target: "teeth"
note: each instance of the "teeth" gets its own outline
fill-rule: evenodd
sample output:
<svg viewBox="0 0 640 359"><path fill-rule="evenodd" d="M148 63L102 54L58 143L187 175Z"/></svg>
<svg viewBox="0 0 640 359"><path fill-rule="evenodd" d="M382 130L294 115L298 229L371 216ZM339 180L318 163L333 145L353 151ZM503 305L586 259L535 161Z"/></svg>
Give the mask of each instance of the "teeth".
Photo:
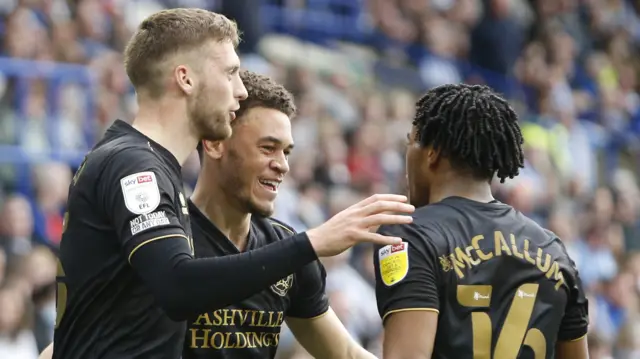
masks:
<svg viewBox="0 0 640 359"><path fill-rule="evenodd" d="M279 185L279 182L275 181L265 180L260 180L259 182L262 184L266 185L271 186L275 189L277 189Z"/></svg>

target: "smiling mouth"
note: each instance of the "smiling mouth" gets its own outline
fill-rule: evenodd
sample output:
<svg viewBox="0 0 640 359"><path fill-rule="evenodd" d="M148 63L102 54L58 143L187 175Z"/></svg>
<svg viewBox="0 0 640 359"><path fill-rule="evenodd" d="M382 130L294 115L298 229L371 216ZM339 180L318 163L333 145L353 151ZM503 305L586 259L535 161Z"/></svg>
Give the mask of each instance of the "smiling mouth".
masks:
<svg viewBox="0 0 640 359"><path fill-rule="evenodd" d="M231 111L230 114L230 120L233 121L236 119L236 115L235 112Z"/></svg>
<svg viewBox="0 0 640 359"><path fill-rule="evenodd" d="M280 181L261 179L260 178L259 182L263 187L272 192L277 192L280 184Z"/></svg>

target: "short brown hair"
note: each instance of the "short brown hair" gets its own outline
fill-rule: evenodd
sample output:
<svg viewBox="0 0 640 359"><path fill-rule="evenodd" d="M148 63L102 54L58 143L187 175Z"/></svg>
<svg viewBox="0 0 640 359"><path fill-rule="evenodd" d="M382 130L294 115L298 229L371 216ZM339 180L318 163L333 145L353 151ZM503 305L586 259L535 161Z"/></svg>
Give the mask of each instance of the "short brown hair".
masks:
<svg viewBox="0 0 640 359"><path fill-rule="evenodd" d="M223 15L202 9L190 8L175 8L154 13L143 21L128 43L124 52L124 61L127 74L134 87L138 88L147 86L151 96L158 97L164 90L155 82L162 77L160 65L167 56L186 50L191 50L200 46L208 40L229 41L236 47L240 40L237 24Z"/></svg>
<svg viewBox="0 0 640 359"><path fill-rule="evenodd" d="M297 111L293 96L283 85L277 83L269 77L253 72L246 70L240 72L240 76L247 90L248 96L246 100L240 102L240 106L239 110L235 112L238 119L248 110L255 107L264 107L280 111L290 118L294 117Z"/></svg>
<svg viewBox="0 0 640 359"><path fill-rule="evenodd" d="M282 112L290 118L294 117L297 110L295 104L293 95L282 85L277 83L269 77L246 70L241 70L240 76L247 90L248 96L246 100L240 102L240 108L235 112L237 119L231 123L232 125L242 120L242 115L252 108L261 107L272 109ZM200 159L202 160L203 154L202 141L200 141L197 148Z"/></svg>

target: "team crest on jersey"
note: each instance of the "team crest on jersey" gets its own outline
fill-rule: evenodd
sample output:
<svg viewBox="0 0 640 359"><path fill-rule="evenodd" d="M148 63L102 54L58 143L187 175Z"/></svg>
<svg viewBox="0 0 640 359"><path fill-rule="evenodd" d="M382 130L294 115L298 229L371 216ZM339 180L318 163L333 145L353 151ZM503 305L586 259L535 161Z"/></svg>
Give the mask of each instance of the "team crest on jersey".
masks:
<svg viewBox="0 0 640 359"><path fill-rule="evenodd" d="M123 195L126 208L132 213L140 215L149 213L153 211L159 206L161 197L156 177L153 172L147 171L149 172L140 172L125 177L120 180Z"/></svg>
<svg viewBox="0 0 640 359"><path fill-rule="evenodd" d="M270 287L273 292L278 295L283 297L287 295L288 292L291 288L293 284L293 275L290 275L285 278L280 280L276 283L272 285Z"/></svg>
<svg viewBox="0 0 640 359"><path fill-rule="evenodd" d="M403 280L407 275L409 267L408 246L408 242L403 242L396 245L388 245L378 250L378 254L380 273L382 281L386 286L391 286Z"/></svg>

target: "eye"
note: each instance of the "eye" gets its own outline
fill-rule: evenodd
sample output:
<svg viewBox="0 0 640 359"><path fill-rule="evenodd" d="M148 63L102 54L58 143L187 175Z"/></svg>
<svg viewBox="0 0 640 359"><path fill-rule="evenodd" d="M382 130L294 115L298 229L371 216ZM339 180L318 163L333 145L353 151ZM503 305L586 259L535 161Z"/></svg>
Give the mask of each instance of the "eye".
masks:
<svg viewBox="0 0 640 359"><path fill-rule="evenodd" d="M231 81L235 78L234 77L238 75L238 70L236 69L232 69L227 72L227 74L228 80Z"/></svg>
<svg viewBox="0 0 640 359"><path fill-rule="evenodd" d="M228 75L229 79L231 79L240 72L238 67L234 67L228 71Z"/></svg>
<svg viewBox="0 0 640 359"><path fill-rule="evenodd" d="M261 146L261 148L265 153L270 154L276 151L276 150L275 146L271 146L267 145L265 146Z"/></svg>

